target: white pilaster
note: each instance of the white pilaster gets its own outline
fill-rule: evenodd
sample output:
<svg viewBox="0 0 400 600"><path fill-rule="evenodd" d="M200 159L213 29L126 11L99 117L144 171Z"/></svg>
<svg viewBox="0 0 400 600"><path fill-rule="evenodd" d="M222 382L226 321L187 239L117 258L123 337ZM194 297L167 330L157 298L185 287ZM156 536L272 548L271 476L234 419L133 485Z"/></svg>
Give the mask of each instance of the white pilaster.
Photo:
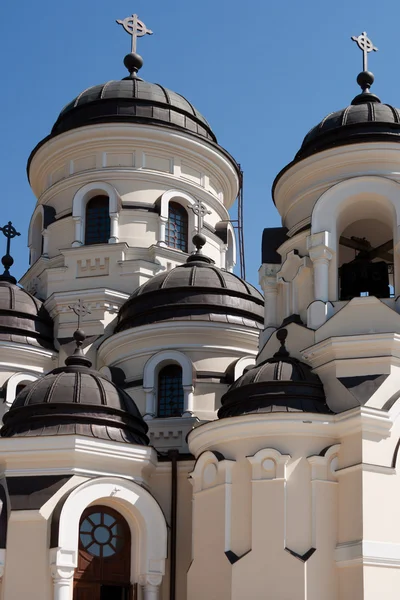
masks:
<svg viewBox="0 0 400 600"><path fill-rule="evenodd" d="M281 264L263 264L259 270L259 282L263 290L265 298L264 326L265 328L270 326L277 327L278 323L277 305L278 299L278 289L277 274L281 267Z"/></svg>
<svg viewBox="0 0 400 600"><path fill-rule="evenodd" d="M156 414L155 397L154 388L152 387L150 388L143 388L145 393L145 414L144 416L145 420L153 419Z"/></svg>
<svg viewBox="0 0 400 600"><path fill-rule="evenodd" d="M113 212L115 213L110 213L110 234L109 243L118 243L119 241L119 216L117 212Z"/></svg>
<svg viewBox="0 0 400 600"><path fill-rule="evenodd" d="M74 567L60 567L56 565L52 565L51 570L51 574L53 578L53 600L72 600L73 596L73 587Z"/></svg>
<svg viewBox="0 0 400 600"><path fill-rule="evenodd" d="M49 239L49 233L47 229L44 229L42 232L43 242L43 246L42 255L46 257L48 257Z"/></svg>
<svg viewBox="0 0 400 600"><path fill-rule="evenodd" d="M72 247L78 247L82 245L83 244L81 231L82 227L81 226L81 217L79 216L74 216L73 218L75 226L75 239L72 243Z"/></svg>
<svg viewBox="0 0 400 600"><path fill-rule="evenodd" d="M330 237L330 233L326 231L311 235L307 239L307 248L314 267L314 299L319 300L323 302L327 302L329 298L329 265L330 261L333 257L333 252L329 246Z"/></svg>
<svg viewBox="0 0 400 600"><path fill-rule="evenodd" d="M158 245L165 246L166 246L166 227L168 219L169 218L163 217L165 216L160 216L159 223L159 236Z"/></svg>
<svg viewBox="0 0 400 600"><path fill-rule="evenodd" d="M193 393L194 390L192 385L185 385L183 386L184 394L184 409L183 416L192 416L194 408L194 404Z"/></svg>
<svg viewBox="0 0 400 600"><path fill-rule="evenodd" d="M162 579L161 575L145 575L140 577L139 582L143 589L143 600L159 600L160 596L160 587Z"/></svg>

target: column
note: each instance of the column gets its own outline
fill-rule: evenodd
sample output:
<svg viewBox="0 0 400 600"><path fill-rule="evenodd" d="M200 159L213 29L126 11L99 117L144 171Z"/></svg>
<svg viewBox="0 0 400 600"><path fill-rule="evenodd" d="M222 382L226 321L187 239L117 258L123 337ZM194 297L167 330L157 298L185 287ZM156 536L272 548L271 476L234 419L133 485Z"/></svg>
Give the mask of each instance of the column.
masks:
<svg viewBox="0 0 400 600"><path fill-rule="evenodd" d="M74 567L60 567L56 565L51 565L51 572L53 579L53 590L54 588L53 600L72 600L73 594L73 585Z"/></svg>
<svg viewBox="0 0 400 600"><path fill-rule="evenodd" d="M194 407L194 400L193 393L194 389L192 385L185 385L183 386L184 394L184 411L183 416L191 417L193 415Z"/></svg>
<svg viewBox="0 0 400 600"><path fill-rule="evenodd" d="M327 231L311 235L307 239L307 248L309 251L309 255L313 263L314 271L314 299L324 302L327 302L329 298L329 263L333 256L333 252L329 245L331 235Z"/></svg>
<svg viewBox="0 0 400 600"><path fill-rule="evenodd" d="M154 388L152 387L150 388L143 388L143 389L145 393L145 412L144 419L147 420L153 419L156 413L155 398Z"/></svg>
<svg viewBox="0 0 400 600"><path fill-rule="evenodd" d="M168 219L168 218L161 216L158 218L160 219L159 224L159 236L158 245L162 246L166 246L166 227Z"/></svg>
<svg viewBox="0 0 400 600"><path fill-rule="evenodd" d="M118 213L110 213L110 234L109 243L118 243L119 239L119 217Z"/></svg>
<svg viewBox="0 0 400 600"><path fill-rule="evenodd" d="M77 216L78 217L73 217L73 218L75 225L75 239L72 243L72 247L78 247L82 245L83 244L83 240L81 239L82 235L81 230L82 229L81 224L81 217Z"/></svg>
<svg viewBox="0 0 400 600"><path fill-rule="evenodd" d="M46 257L48 257L49 236L47 228L42 231L43 242L43 246L42 255Z"/></svg>
<svg viewBox="0 0 400 600"><path fill-rule="evenodd" d="M162 576L157 574L151 575L140 576L139 582L142 587L143 591L143 600L159 600L160 596L160 587L162 579Z"/></svg>
<svg viewBox="0 0 400 600"><path fill-rule="evenodd" d="M281 267L279 264L263 264L259 270L259 282L263 290L265 298L264 321L264 328L271 327L276 327L278 324L277 305L278 297L278 289L277 274Z"/></svg>

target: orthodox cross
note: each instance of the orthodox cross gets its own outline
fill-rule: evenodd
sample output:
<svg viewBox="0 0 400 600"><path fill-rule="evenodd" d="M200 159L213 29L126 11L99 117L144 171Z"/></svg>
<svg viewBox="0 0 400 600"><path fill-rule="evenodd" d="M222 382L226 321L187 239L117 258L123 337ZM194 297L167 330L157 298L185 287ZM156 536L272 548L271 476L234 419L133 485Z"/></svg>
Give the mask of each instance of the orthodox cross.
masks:
<svg viewBox="0 0 400 600"><path fill-rule="evenodd" d="M79 299L74 305L70 305L68 308L72 310L78 318L78 330L80 329L81 319L82 318L88 314L91 314L91 312L87 306L83 303L81 299Z"/></svg>
<svg viewBox="0 0 400 600"><path fill-rule="evenodd" d="M134 14L132 16L128 17L123 20L117 20L116 22L121 25L128 34L132 36L132 53L136 53L137 43L137 38L143 36L147 34L151 35L154 32L147 28L143 21L138 19L138 15Z"/></svg>
<svg viewBox="0 0 400 600"><path fill-rule="evenodd" d="M10 220L6 226L0 227L0 230L4 235L7 239L7 243L6 254L10 256L10 249L11 239L12 239L17 236L20 236L20 233L16 231Z"/></svg>
<svg viewBox="0 0 400 600"><path fill-rule="evenodd" d="M189 207L197 217L197 233L200 234L203 227L204 217L205 215L210 214L211 214L211 211L207 209L207 207L202 203L200 199L197 199L195 203L192 205L188 205L188 209Z"/></svg>
<svg viewBox="0 0 400 600"><path fill-rule="evenodd" d="M364 32L358 36L352 36L352 40L356 42L358 46L363 52L363 71L368 71L368 53L374 51L378 51L378 48L374 46L371 40L367 36L366 32Z"/></svg>

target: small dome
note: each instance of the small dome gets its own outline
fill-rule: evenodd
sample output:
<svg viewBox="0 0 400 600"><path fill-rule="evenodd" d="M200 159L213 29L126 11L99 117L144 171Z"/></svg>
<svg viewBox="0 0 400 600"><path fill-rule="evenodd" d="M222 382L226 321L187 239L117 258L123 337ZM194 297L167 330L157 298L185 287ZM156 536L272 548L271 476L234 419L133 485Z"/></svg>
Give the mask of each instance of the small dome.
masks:
<svg viewBox="0 0 400 600"><path fill-rule="evenodd" d="M49 348L53 348L53 323L48 313L41 302L26 291L11 281L3 280L0 279L0 339L4 340Z"/></svg>
<svg viewBox="0 0 400 600"><path fill-rule="evenodd" d="M117 81L112 81L86 89L67 105L61 112L52 130L52 136L86 125L108 122L134 122L159 124L187 130L214 142L216 138L205 118L199 113L189 101L179 94L169 90L160 85L147 82L135 77Z"/></svg>
<svg viewBox="0 0 400 600"><path fill-rule="evenodd" d="M264 299L258 290L236 275L218 268L209 259L202 255L196 254L190 257L186 263L155 276L138 288L120 309L116 332L139 326L167 320L197 320L218 321L241 324L259 328L263 325L263 313Z"/></svg>
<svg viewBox="0 0 400 600"><path fill-rule="evenodd" d="M362 103L353 104L341 110L331 113L327 116L306 135L300 149L296 155L295 160L299 160L327 149L355 143L387 141L400 142L400 110L391 106L375 101L368 101L368 94L360 94L365 97Z"/></svg>
<svg viewBox="0 0 400 600"><path fill-rule="evenodd" d="M42 436L74 434L121 442L148 445L146 433L148 428L133 400L124 390L120 389L99 373L91 368L91 363L78 352L67 359L65 366L55 369L38 380L29 384L19 393L10 409L4 416L4 425L0 432L2 437Z"/></svg>
<svg viewBox="0 0 400 600"><path fill-rule="evenodd" d="M247 370L229 389L222 397L221 401L222 405L218 413L219 418L237 416L250 413L283 412L298 412L327 413L331 412L326 403L322 382L317 375L313 373L310 367L297 359L290 357L284 345L287 334L287 329L282 329L277 332L277 336L282 345L279 351L271 358Z"/></svg>

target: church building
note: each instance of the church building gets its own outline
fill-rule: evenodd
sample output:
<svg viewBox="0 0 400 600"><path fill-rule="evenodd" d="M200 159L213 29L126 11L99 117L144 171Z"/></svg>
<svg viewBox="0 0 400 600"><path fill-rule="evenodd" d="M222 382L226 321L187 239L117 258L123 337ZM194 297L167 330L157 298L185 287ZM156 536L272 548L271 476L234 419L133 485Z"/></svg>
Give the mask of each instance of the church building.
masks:
<svg viewBox="0 0 400 600"><path fill-rule="evenodd" d="M364 33L354 39L364 54L364 69L356 78L361 90L347 107L327 116L308 133L293 160L275 178L272 196L283 226L264 229L261 245L260 292L236 273L238 232L228 213L241 193L242 174L238 162L220 144L205 117L182 95L141 78L142 57L135 51L138 38L152 33L136 14L118 22L132 38L132 52L125 57L126 77L87 88L63 108L49 133L31 152L27 168L30 185L37 200L29 225L30 266L18 284L12 273L12 239L19 233L11 222L0 229L7 239L0 292L0 600L375 600L398 600L400 585L400 525L396 516L400 500L399 448L400 420L400 110L383 102L370 89L375 77L367 69L368 54L376 48Z"/></svg>

